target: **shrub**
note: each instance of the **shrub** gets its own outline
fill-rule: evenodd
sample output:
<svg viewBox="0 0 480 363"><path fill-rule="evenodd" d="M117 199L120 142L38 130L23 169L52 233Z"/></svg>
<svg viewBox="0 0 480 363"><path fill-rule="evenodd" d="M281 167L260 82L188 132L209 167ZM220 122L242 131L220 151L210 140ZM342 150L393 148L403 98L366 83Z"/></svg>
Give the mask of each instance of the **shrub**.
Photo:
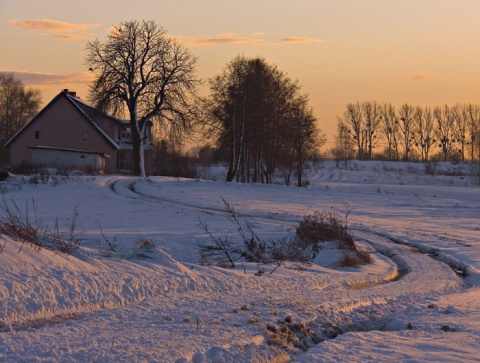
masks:
<svg viewBox="0 0 480 363"><path fill-rule="evenodd" d="M347 209L344 216L340 216L333 208L327 212L316 212L312 215L307 216L301 221L296 229L296 236L292 238L286 238L274 241L264 241L255 233L251 225L246 221L240 220L238 211L222 198L229 219L235 226L222 237L215 236L209 229L206 223L200 222L200 226L207 235L207 239L198 245L201 263L213 263L219 266L234 268L236 262L240 260L262 264L277 264L272 272L286 261L295 262L304 265L309 265L322 248L322 244L334 242L344 251L341 266L353 266L370 263L370 256L367 252L357 251L353 237L347 232L348 218L350 211L348 204L346 204ZM240 235L240 242L235 236ZM259 270L259 276L264 273Z"/></svg>
<svg viewBox="0 0 480 363"><path fill-rule="evenodd" d="M33 164L24 161L11 170L13 171L12 172L16 174L21 174L23 175L30 174L34 168Z"/></svg>
<svg viewBox="0 0 480 363"><path fill-rule="evenodd" d="M139 249L143 249L149 251L155 248L155 244L151 239L144 237L140 237L137 242L137 244Z"/></svg>
<svg viewBox="0 0 480 363"><path fill-rule="evenodd" d="M315 211L313 215L306 216L299 224L299 225L296 229L296 235L297 241L302 248L309 251L309 255L312 259L315 258L319 251L321 250L323 242L339 241L341 249L355 250L355 246L353 238L347 231L347 219L348 215L344 218L340 217L332 208L329 212L324 212Z"/></svg>
<svg viewBox="0 0 480 363"><path fill-rule="evenodd" d="M0 181L4 181L8 179L9 175L9 173L8 172L4 170L0 170Z"/></svg>
<svg viewBox="0 0 480 363"><path fill-rule="evenodd" d="M222 198L229 220L233 223L233 228L222 237L215 236L209 229L206 223L200 222L200 226L204 231L208 237L204 242L200 243L198 247L202 263L214 263L219 266L229 267L234 268L236 261L240 260L262 264L276 263L278 268L284 261L292 261L304 263L308 262L301 250L296 247L293 240L286 239L278 241L264 241L255 233L251 225L246 221L240 220L238 211L226 201ZM239 234L240 241L234 237Z"/></svg>

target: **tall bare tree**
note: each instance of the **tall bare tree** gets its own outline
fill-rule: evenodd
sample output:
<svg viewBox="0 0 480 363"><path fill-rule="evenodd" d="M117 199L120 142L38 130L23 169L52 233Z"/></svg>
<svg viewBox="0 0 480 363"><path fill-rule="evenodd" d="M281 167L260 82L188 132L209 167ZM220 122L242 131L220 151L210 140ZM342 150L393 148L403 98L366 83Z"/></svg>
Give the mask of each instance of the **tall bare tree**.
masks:
<svg viewBox="0 0 480 363"><path fill-rule="evenodd" d="M357 147L358 159L362 160L371 159L373 155L373 150L380 140L380 133L382 117L380 105L376 102L365 101L365 102L348 103L342 117L338 118L338 123L349 131L346 132L351 136ZM340 126L338 130L343 129Z"/></svg>
<svg viewBox="0 0 480 363"><path fill-rule="evenodd" d="M337 122L337 131L335 143L335 147L333 150L333 156L337 162L337 165L342 159L344 164L345 170L349 169L348 168L348 160L355 158L355 145L350 134L350 130L344 125L340 122Z"/></svg>
<svg viewBox="0 0 480 363"><path fill-rule="evenodd" d="M87 53L86 64L95 74L95 78L90 87L89 99L97 107L118 116L127 113L130 121L133 146L133 171L135 175L145 176L144 153L144 143L147 124L157 119L166 120L182 130L189 130L192 120L189 116L192 110L190 96L195 93L199 81L196 76L197 58L173 38L168 36L164 29L152 21L127 21L116 25L103 43L98 40L88 42L86 46Z"/></svg>
<svg viewBox="0 0 480 363"><path fill-rule="evenodd" d="M7 163L8 159L7 152L3 146L26 122L38 112L41 102L40 90L25 88L22 82L11 73L2 73L0 75L0 146L0 160Z"/></svg>
<svg viewBox="0 0 480 363"><path fill-rule="evenodd" d="M470 151L470 157L473 162L477 154L478 157L479 166L480 168L480 105L470 104L466 107L466 111L468 120L468 125L469 139L468 144ZM480 176L480 170L479 172L479 178Z"/></svg>
<svg viewBox="0 0 480 363"><path fill-rule="evenodd" d="M384 136L387 143L387 149L388 161L397 160L399 155L398 146L397 136L398 132L398 125L397 114L394 106L388 103L384 103L380 105L381 123Z"/></svg>
<svg viewBox="0 0 480 363"><path fill-rule="evenodd" d="M423 161L429 161L429 154L431 147L435 144L434 133L433 135L434 127L434 121L432 111L430 108L417 106L414 110L413 123L413 136L415 144L421 155Z"/></svg>
<svg viewBox="0 0 480 363"><path fill-rule="evenodd" d="M437 128L435 130L436 134L443 157L444 161L447 161L448 156L449 156L455 141L453 137L453 129L454 119L453 114L451 109L447 104L442 107L438 106L434 108L433 113Z"/></svg>
<svg viewBox="0 0 480 363"><path fill-rule="evenodd" d="M469 126L468 117L468 106L464 104L457 104L452 107L453 127L453 136L455 140L458 147L458 152L460 156L462 162L465 161L465 155L468 142L468 124Z"/></svg>
<svg viewBox="0 0 480 363"><path fill-rule="evenodd" d="M403 145L404 150L404 154L403 159L406 161L410 160L410 154L412 150L412 145L414 141L413 135L414 115L414 107L408 104L403 104L399 110L398 124L398 128L400 136L399 137Z"/></svg>
<svg viewBox="0 0 480 363"><path fill-rule="evenodd" d="M346 108L342 117L339 117L337 121L339 130L346 130L343 136L348 135L351 137L357 148L357 158L361 160L365 159L364 158L366 145L365 131L365 122L364 111L361 103L359 102L347 104Z"/></svg>

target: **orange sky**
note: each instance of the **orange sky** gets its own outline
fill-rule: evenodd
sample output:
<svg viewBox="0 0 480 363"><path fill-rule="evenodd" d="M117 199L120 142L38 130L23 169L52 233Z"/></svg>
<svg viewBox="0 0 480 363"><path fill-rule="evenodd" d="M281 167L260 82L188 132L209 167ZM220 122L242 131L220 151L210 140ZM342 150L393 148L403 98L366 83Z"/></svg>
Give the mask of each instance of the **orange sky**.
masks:
<svg viewBox="0 0 480 363"><path fill-rule="evenodd" d="M436 105L445 103L468 102L480 103L480 0L298 0L244 0L240 1L220 0L101 0L0 0L0 70L17 72L26 85L41 89L44 103L48 102L63 88L75 90L81 98L87 98L87 86L90 79L84 63L86 41L92 39L104 39L110 27L122 21L136 19L154 20L165 28L169 34L178 38L199 58L198 76L206 80L218 73L236 55L259 56L276 65L303 86L303 92L308 93L321 127L332 141L337 116L341 115L347 102L374 100L399 105L406 102L415 105Z"/></svg>

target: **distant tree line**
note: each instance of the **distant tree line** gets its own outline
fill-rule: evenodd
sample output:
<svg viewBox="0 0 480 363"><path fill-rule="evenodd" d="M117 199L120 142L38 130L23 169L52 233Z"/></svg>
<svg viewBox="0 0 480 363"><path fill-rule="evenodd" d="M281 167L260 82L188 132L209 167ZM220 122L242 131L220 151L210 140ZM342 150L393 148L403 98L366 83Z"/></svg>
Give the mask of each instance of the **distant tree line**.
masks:
<svg viewBox="0 0 480 363"><path fill-rule="evenodd" d="M347 104L342 116L338 117L337 124L336 145L333 151L334 156L338 159L356 158L362 160L379 159L408 161L417 160L423 161L438 160L446 160L466 161L480 160L480 105L472 104L460 104L431 107L412 106L406 103L397 108L391 104L367 101Z"/></svg>

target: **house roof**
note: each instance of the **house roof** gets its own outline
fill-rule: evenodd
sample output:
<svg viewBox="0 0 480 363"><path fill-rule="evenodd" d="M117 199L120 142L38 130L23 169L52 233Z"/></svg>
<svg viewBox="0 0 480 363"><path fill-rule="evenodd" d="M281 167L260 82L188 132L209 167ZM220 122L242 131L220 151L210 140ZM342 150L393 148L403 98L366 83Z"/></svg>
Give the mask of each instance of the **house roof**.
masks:
<svg viewBox="0 0 480 363"><path fill-rule="evenodd" d="M120 149L120 145L108 135L99 125L103 122L119 123L123 125L128 123L128 121L118 119L108 115L83 102L80 98L76 97L74 93L68 92L68 90L63 90L38 113L4 144L7 148L21 133L35 122L35 120L55 104L58 99L62 97L66 98L83 117L105 138L108 143L116 149Z"/></svg>

